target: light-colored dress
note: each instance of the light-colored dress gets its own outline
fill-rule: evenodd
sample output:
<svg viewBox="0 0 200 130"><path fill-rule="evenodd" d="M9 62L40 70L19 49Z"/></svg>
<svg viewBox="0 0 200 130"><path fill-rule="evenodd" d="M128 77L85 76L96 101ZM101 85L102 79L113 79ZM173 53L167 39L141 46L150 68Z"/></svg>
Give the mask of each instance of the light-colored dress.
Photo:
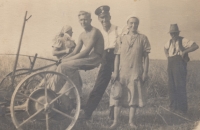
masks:
<svg viewBox="0 0 200 130"><path fill-rule="evenodd" d="M142 80L143 68L144 53L149 53L151 48L148 39L145 35L141 34L137 34L136 36L132 36L127 34L124 34L121 38L120 42L118 42L115 48L115 54L119 54L120 56L119 80L122 86L122 95L120 99L116 100L112 98L112 95L110 98L110 106L116 105L120 105L126 107L130 106L143 107L145 103L146 90L141 80Z"/></svg>

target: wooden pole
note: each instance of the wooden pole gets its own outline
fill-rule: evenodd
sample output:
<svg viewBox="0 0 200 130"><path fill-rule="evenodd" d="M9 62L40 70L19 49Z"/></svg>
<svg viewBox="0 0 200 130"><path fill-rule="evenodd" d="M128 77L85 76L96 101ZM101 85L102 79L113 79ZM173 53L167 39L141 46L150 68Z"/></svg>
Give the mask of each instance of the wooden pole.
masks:
<svg viewBox="0 0 200 130"><path fill-rule="evenodd" d="M25 27L25 24L26 22L31 16L27 19L26 20L27 12L28 11L26 11L23 24L21 35L19 43L17 52L16 57L16 58L13 70L12 77L12 87L14 84L15 77L15 73L17 66L18 60L20 51L22 40ZM14 88L13 87L13 89L14 89Z"/></svg>

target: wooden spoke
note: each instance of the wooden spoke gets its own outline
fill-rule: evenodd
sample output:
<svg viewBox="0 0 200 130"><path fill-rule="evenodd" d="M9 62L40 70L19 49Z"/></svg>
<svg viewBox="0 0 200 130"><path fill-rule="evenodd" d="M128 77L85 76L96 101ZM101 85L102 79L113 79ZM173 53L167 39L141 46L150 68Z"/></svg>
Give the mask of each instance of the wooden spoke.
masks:
<svg viewBox="0 0 200 130"><path fill-rule="evenodd" d="M68 89L57 97L50 102L49 105L53 104L53 103L61 97L67 92L71 90L71 89L75 87L72 87Z"/></svg>
<svg viewBox="0 0 200 130"><path fill-rule="evenodd" d="M42 105L44 105L44 104L40 102L35 99L24 94L19 92L17 92L17 93L22 95L30 99L31 100L36 102Z"/></svg>
<svg viewBox="0 0 200 130"><path fill-rule="evenodd" d="M47 90L47 86L45 84L45 103L48 103L48 99Z"/></svg>
<svg viewBox="0 0 200 130"><path fill-rule="evenodd" d="M27 119L20 124L17 128L18 129L19 128L33 118L45 109L43 108L39 110Z"/></svg>
<svg viewBox="0 0 200 130"><path fill-rule="evenodd" d="M50 114L46 113L46 130L49 130L49 115Z"/></svg>
<svg viewBox="0 0 200 130"><path fill-rule="evenodd" d="M71 116L67 114L66 114L63 112L55 108L52 108L52 110L64 116L73 120L75 118Z"/></svg>

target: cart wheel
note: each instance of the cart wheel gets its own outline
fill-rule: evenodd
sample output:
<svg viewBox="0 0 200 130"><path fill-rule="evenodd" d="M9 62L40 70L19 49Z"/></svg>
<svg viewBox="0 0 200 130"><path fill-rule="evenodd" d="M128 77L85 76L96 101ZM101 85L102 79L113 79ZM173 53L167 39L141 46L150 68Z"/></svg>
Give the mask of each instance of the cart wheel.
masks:
<svg viewBox="0 0 200 130"><path fill-rule="evenodd" d="M16 76L12 87L12 72L11 72L8 74L1 80L0 85L0 91L3 92L3 97L5 97L5 99L10 101L12 94L14 90L14 89L20 81L20 80L26 76L27 76L29 69L26 68L22 69L17 69L15 73L15 75L19 75L17 76ZM1 95L2 97L2 94Z"/></svg>
<svg viewBox="0 0 200 130"><path fill-rule="evenodd" d="M56 129L63 127L67 130L71 130L75 124L78 118L80 111L80 97L77 89L73 82L66 76L60 73L55 72L51 71L43 71L41 72L37 72L30 75L24 78L17 86L12 96L11 101L10 109L12 121L17 129L29 129L33 125L35 129L47 129L45 130ZM20 96L26 99L23 104L17 106L15 101ZM28 93L21 92L22 88L30 88ZM61 118L62 117L66 117L61 121L56 121L59 114ZM25 114L16 115L17 111L23 111ZM54 82L58 80L60 82Z"/></svg>

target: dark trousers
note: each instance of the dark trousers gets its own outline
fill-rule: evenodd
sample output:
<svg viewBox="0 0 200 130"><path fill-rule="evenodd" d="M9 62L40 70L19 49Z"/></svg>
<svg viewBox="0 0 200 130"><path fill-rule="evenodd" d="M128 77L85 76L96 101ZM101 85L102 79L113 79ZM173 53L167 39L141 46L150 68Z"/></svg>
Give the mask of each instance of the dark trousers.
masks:
<svg viewBox="0 0 200 130"><path fill-rule="evenodd" d="M168 79L170 102L170 109L175 110L177 110L186 113L188 108L187 103L186 85L187 66L187 63L183 60L181 56L177 55L176 56L170 57L168 59Z"/></svg>
<svg viewBox="0 0 200 130"><path fill-rule="evenodd" d="M89 98L86 104L84 111L86 116L91 117L91 116L93 112L97 107L108 85L111 78L112 73L114 69L114 61L115 57L114 53L114 49L110 49L109 51L105 50L103 55L102 62L100 69L98 73L98 76L95 83L94 87L89 96Z"/></svg>

